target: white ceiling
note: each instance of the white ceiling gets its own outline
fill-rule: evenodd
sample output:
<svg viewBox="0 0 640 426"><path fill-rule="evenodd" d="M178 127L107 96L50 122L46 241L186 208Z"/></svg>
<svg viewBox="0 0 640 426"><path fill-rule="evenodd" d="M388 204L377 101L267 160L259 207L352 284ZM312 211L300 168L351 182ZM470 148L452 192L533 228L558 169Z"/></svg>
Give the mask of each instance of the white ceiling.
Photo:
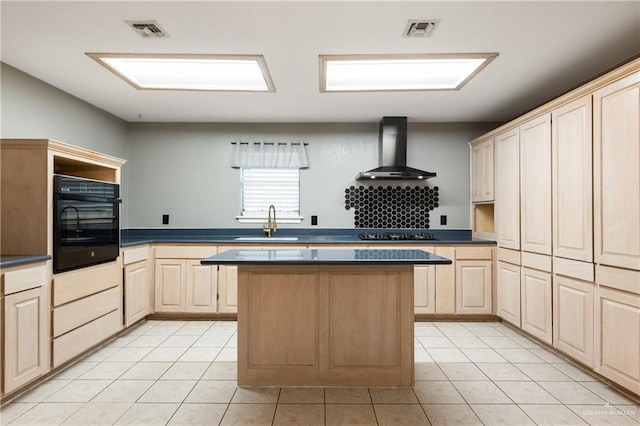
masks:
<svg viewBox="0 0 640 426"><path fill-rule="evenodd" d="M383 116L400 115L416 122L505 121L523 113L631 57L640 54L640 1L623 2L601 1L512 2L412 1L349 2L331 1L232 1L159 1L107 2L85 1L1 1L1 60L127 121L210 122L375 122ZM423 53L499 52L499 56L460 91L351 93L319 93L319 54ZM84 52L263 54L277 90L273 93L137 91L86 56ZM408 19L442 19L432 38L401 38ZM142 38L123 22L127 20L156 20L171 36L164 39Z"/></svg>

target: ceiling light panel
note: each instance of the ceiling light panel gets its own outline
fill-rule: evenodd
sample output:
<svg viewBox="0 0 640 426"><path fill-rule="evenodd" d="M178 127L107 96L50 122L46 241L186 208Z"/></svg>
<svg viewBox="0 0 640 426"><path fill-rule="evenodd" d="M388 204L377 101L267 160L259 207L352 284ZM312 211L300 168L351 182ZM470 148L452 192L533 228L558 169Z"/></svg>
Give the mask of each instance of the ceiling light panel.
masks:
<svg viewBox="0 0 640 426"><path fill-rule="evenodd" d="M177 55L165 54L161 55L145 54L110 54L88 53L86 54L137 89L144 90L244 91L257 92L276 92L263 55Z"/></svg>
<svg viewBox="0 0 640 426"><path fill-rule="evenodd" d="M434 90L458 90L476 74L497 56L497 52L486 54L445 54L405 55L320 55L321 92L370 91L411 91Z"/></svg>

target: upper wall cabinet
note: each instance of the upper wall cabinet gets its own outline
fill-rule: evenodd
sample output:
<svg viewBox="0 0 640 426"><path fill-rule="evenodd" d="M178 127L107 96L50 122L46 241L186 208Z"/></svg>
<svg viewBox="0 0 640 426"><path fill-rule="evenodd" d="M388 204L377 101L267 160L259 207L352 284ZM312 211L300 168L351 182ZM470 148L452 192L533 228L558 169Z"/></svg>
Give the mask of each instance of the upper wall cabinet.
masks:
<svg viewBox="0 0 640 426"><path fill-rule="evenodd" d="M640 70L599 89L593 94L594 122L594 155L595 259L597 263L640 270Z"/></svg>
<svg viewBox="0 0 640 426"><path fill-rule="evenodd" d="M520 134L519 127L498 135L495 140L496 148L496 202L495 206L496 224L496 237L499 246L516 250L520 249Z"/></svg>
<svg viewBox="0 0 640 426"><path fill-rule="evenodd" d="M471 155L472 165L472 202L489 202L494 200L494 139L489 139L472 146Z"/></svg>
<svg viewBox="0 0 640 426"><path fill-rule="evenodd" d="M589 262L593 261L593 227L592 204L593 200L592 181L592 104L591 95L585 95L552 111L552 135L553 239L553 252L554 256Z"/></svg>
<svg viewBox="0 0 640 426"><path fill-rule="evenodd" d="M521 250L541 254L551 255L552 246L551 239L552 234L551 223L551 114L545 114L539 117L529 121L520 126L520 174Z"/></svg>

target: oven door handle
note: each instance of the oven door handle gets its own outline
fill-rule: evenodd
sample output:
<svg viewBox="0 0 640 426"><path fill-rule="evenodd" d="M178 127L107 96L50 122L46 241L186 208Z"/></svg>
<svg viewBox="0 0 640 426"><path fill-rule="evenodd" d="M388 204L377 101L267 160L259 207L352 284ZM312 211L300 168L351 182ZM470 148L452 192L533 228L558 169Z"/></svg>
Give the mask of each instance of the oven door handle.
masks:
<svg viewBox="0 0 640 426"><path fill-rule="evenodd" d="M87 196L71 194L56 194L56 198L62 200L67 200L86 201L90 202L111 203L122 203L122 199L112 198L108 198L91 196Z"/></svg>

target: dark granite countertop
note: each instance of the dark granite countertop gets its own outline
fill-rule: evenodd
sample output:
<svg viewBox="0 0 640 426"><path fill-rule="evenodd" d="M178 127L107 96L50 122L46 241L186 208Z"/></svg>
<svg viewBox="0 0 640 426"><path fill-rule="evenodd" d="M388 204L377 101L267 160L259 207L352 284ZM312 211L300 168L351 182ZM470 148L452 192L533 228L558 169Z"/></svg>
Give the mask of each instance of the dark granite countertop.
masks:
<svg viewBox="0 0 640 426"><path fill-rule="evenodd" d="M2 255L0 258L0 267L4 268L23 265L26 265L39 262L44 261L51 259L51 255L32 255L10 256Z"/></svg>
<svg viewBox="0 0 640 426"><path fill-rule="evenodd" d="M232 249L202 260L200 264L245 265L334 265L365 264L369 265L376 264L452 264L451 260L422 250L402 249L304 249L296 250L278 249L252 250Z"/></svg>
<svg viewBox="0 0 640 426"><path fill-rule="evenodd" d="M462 244L496 244L493 240L474 239L470 230L448 230L436 229L420 230L340 229L330 229L326 228L318 229L279 229L272 238L267 238L260 230L244 228L240 229L225 228L219 229L135 229L123 230L121 238L121 247L127 247L152 243L191 243L265 245L291 245L300 244L304 245L319 244L363 244L419 245ZM358 233L369 232L397 232L428 232L433 234L436 240L362 240L358 237Z"/></svg>

